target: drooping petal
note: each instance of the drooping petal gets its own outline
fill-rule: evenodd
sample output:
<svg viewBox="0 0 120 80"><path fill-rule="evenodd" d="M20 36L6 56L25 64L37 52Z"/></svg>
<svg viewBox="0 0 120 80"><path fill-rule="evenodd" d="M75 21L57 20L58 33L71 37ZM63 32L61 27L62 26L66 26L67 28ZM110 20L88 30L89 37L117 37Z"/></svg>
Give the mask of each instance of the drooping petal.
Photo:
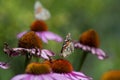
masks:
<svg viewBox="0 0 120 80"><path fill-rule="evenodd" d="M48 41L43 32L36 32L37 35L41 38L44 43L48 43Z"/></svg>
<svg viewBox="0 0 120 80"><path fill-rule="evenodd" d="M84 45L78 42L79 43L74 43L74 47L77 48L79 48L83 50L83 51L87 51L93 53L91 54L97 55L98 59L102 60L106 58L107 56L105 52L99 48L91 47Z"/></svg>
<svg viewBox="0 0 120 80"><path fill-rule="evenodd" d="M78 43L74 43L74 47L77 48L82 48L84 46L82 44Z"/></svg>
<svg viewBox="0 0 120 80"><path fill-rule="evenodd" d="M71 74L77 78L83 80L92 80L92 78L87 76L81 72L77 72L73 71Z"/></svg>
<svg viewBox="0 0 120 80"><path fill-rule="evenodd" d="M27 74L20 74L22 75L18 75L12 78L11 80L29 80L31 79L27 79L31 76Z"/></svg>
<svg viewBox="0 0 120 80"><path fill-rule="evenodd" d="M9 64L4 62L0 62L0 68L4 69L8 69L9 68Z"/></svg>
<svg viewBox="0 0 120 80"><path fill-rule="evenodd" d="M49 57L54 56L54 53L51 51L44 49L42 49L41 52L41 57L45 59L48 59L49 61Z"/></svg>
<svg viewBox="0 0 120 80"><path fill-rule="evenodd" d="M54 40L58 42L61 42L62 40L62 38L58 35L48 31L47 31L45 32L44 33L44 34L48 40Z"/></svg>
<svg viewBox="0 0 120 80"><path fill-rule="evenodd" d="M104 51L98 48L97 50L96 48L96 54L97 52L96 56L97 55L99 59L103 60L103 59L107 58L107 56Z"/></svg>
<svg viewBox="0 0 120 80"><path fill-rule="evenodd" d="M22 37L23 35L27 33L27 31L26 31L19 33L17 36L18 39Z"/></svg>
<svg viewBox="0 0 120 80"><path fill-rule="evenodd" d="M58 42L62 42L63 41L61 37L58 35L48 31L44 31L40 32L36 32L37 35L41 38L43 42L48 43L48 40L53 40Z"/></svg>

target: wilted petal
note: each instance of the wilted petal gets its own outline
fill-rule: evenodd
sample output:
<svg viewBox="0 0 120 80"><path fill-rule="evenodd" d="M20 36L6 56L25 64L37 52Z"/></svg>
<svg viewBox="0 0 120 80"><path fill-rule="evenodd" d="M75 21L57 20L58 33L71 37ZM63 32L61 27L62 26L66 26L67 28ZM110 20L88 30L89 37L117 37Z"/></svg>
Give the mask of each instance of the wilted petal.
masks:
<svg viewBox="0 0 120 80"><path fill-rule="evenodd" d="M74 47L77 48L82 48L84 46L78 42L76 43L74 43Z"/></svg>
<svg viewBox="0 0 120 80"><path fill-rule="evenodd" d="M92 54L96 54L96 48L91 48L91 52Z"/></svg>
<svg viewBox="0 0 120 80"><path fill-rule="evenodd" d="M96 54L97 52L96 56L97 54L98 58L102 60L106 58L107 57L104 51L100 49L96 49Z"/></svg>
<svg viewBox="0 0 120 80"><path fill-rule="evenodd" d="M26 31L19 33L17 36L18 39L22 37L26 32L27 34L27 31Z"/></svg>
<svg viewBox="0 0 120 80"><path fill-rule="evenodd" d="M4 69L8 69L9 68L9 64L4 62L0 62L0 68Z"/></svg>
<svg viewBox="0 0 120 80"><path fill-rule="evenodd" d="M41 57L45 59L49 59L49 57L54 56L54 53L51 51L44 49L42 49L41 52Z"/></svg>

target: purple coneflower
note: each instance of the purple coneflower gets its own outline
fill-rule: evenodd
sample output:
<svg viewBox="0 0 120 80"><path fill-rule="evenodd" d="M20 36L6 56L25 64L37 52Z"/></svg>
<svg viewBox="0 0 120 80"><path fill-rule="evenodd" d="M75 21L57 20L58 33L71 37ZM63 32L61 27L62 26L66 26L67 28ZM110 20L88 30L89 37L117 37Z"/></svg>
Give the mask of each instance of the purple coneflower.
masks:
<svg viewBox="0 0 120 80"><path fill-rule="evenodd" d="M59 35L55 34L52 32L48 31L47 25L46 25L44 21L40 20L36 20L35 23L34 21L30 28L32 30L30 31L35 31L36 33L39 37L40 38L41 38L43 42L47 43L49 39L50 40L54 40L58 42L61 42L62 40L62 39ZM17 37L20 38L28 31L24 31L24 32L18 34Z"/></svg>
<svg viewBox="0 0 120 80"><path fill-rule="evenodd" d="M26 54L28 53L29 56L33 56L31 55L38 57L44 58L45 59L49 59L49 57L54 56L54 53L51 51L44 49L42 49L42 42L40 38L36 35L34 31L30 31L25 34L19 39L18 46L17 48L11 48L7 45L5 45L4 52L10 56L27 55Z"/></svg>
<svg viewBox="0 0 120 80"><path fill-rule="evenodd" d="M83 51L90 52L93 54L97 55L99 59L103 60L104 59L107 57L105 53L102 49L99 48L100 43L98 35L96 31L92 29L88 30L86 32L82 33L82 35L80 37L78 42L75 42L74 46L76 47L74 48L79 48L83 50Z"/></svg>
<svg viewBox="0 0 120 80"><path fill-rule="evenodd" d="M39 63L35 62L34 63L30 63L27 67L25 71L25 74L21 74L16 76L11 79L12 80L70 80L72 79L67 79L67 78L61 75L56 73L52 73L52 71L51 67L47 64L43 63Z"/></svg>
<svg viewBox="0 0 120 80"><path fill-rule="evenodd" d="M67 77L68 80L92 80L92 78L87 76L81 72L78 72L74 71L72 66L70 62L66 60L62 59L56 59L58 60L54 60L50 62L50 63L46 61L45 63L49 64L51 66L54 73L57 73L65 77ZM62 79L61 78L61 80L62 80Z"/></svg>

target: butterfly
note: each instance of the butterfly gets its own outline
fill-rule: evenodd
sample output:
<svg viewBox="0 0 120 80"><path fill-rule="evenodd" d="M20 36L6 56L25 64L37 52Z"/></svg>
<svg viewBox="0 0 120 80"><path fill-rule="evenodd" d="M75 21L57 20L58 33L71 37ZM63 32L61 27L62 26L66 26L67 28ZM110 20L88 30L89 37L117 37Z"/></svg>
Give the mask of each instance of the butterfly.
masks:
<svg viewBox="0 0 120 80"><path fill-rule="evenodd" d="M46 20L50 18L50 16L51 16L49 11L43 7L41 3L37 0L35 3L34 7L35 11L35 19L40 20Z"/></svg>
<svg viewBox="0 0 120 80"><path fill-rule="evenodd" d="M67 34L69 35L67 35L65 40L64 41L61 51L61 55L64 57L68 56L69 55L73 52L74 52L74 45L72 41L70 33Z"/></svg>

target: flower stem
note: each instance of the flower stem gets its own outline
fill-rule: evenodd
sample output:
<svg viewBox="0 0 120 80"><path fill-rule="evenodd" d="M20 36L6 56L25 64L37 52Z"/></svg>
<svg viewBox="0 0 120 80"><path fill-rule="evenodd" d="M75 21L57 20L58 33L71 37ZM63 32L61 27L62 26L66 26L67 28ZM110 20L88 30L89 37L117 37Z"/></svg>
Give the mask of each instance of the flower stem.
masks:
<svg viewBox="0 0 120 80"><path fill-rule="evenodd" d="M88 53L89 52L83 51L82 58L81 56L80 63L80 70L81 70L84 63L87 57Z"/></svg>
<svg viewBox="0 0 120 80"><path fill-rule="evenodd" d="M31 60L32 56L28 54L26 54L25 63L25 69L26 67L29 63Z"/></svg>

